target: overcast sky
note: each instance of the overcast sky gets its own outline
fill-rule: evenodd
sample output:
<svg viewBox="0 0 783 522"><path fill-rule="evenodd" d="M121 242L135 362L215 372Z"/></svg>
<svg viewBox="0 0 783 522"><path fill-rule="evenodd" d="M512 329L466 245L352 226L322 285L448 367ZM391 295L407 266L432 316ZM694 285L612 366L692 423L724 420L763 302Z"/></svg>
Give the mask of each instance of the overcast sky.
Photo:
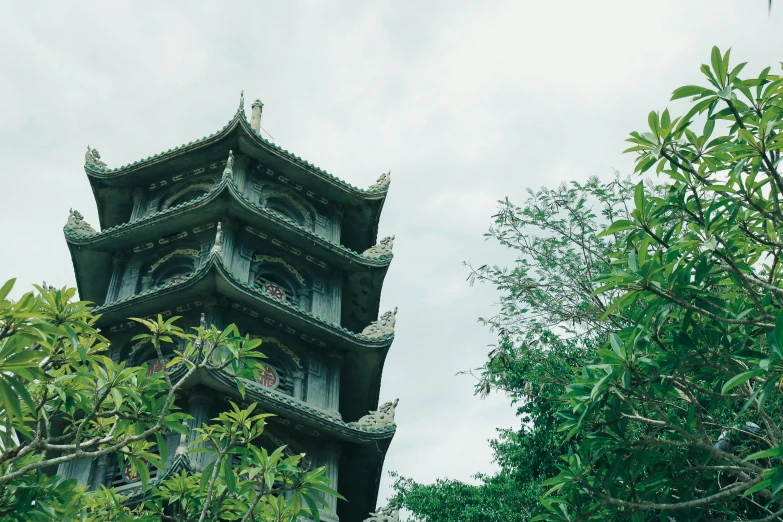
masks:
<svg viewBox="0 0 783 522"><path fill-rule="evenodd" d="M119 166L218 131L234 114L242 88L248 103L258 97L265 103L262 125L277 144L357 186L368 187L383 172L392 170L392 184L381 221L381 236L395 234L395 257L385 283L381 310L399 306L396 339L386 363L380 399L400 398L397 433L386 460L380 503L390 493L390 469L422 482L444 477L469 480L474 473L494 470L488 442L497 429L519 425L506 398L498 395L482 401L472 395L472 379L454 373L481 364L495 338L475 319L493 313L494 289L468 286L462 261L502 263L509 255L482 239L498 199L523 200L525 189L596 176L610 178L614 167L624 173L632 171L632 157L621 155L629 131L643 128L649 110L664 108L674 87L700 82L699 65L708 61L711 46L733 47L732 59L751 62L746 71L754 72L783 60L783 4L767 15L767 0L547 1L397 1L377 2L178 2L165 6L159 2L2 2L0 9L0 149L2 172L0 280L18 276L18 292L44 280L58 286L76 284L61 228L72 206L97 228L97 214L82 164L87 144L99 149L108 166Z"/></svg>

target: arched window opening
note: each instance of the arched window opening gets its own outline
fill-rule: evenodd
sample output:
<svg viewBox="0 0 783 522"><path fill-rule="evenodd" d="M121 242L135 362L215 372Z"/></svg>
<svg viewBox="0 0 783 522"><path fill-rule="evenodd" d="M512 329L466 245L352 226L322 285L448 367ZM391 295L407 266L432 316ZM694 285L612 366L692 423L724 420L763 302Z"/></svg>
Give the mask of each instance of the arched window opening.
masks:
<svg viewBox="0 0 783 522"><path fill-rule="evenodd" d="M297 301L292 286L282 277L277 274L269 272L263 272L257 276L255 283L255 287L261 290L272 297L295 304Z"/></svg>
<svg viewBox="0 0 783 522"><path fill-rule="evenodd" d="M166 207L167 208L174 207L197 198L207 193L209 191L202 189L197 189L185 193L170 202Z"/></svg>
<svg viewBox="0 0 783 522"><path fill-rule="evenodd" d="M161 268L155 276L155 283L157 287L168 283L176 283L185 280L193 271L193 266L194 264L192 260L184 259L180 262L173 262Z"/></svg>
<svg viewBox="0 0 783 522"><path fill-rule="evenodd" d="M305 216L302 211L301 211L284 198L274 197L267 199L266 204L267 208L285 216L301 226L305 226L307 221Z"/></svg>
<svg viewBox="0 0 783 522"><path fill-rule="evenodd" d="M178 190L174 189L165 196L161 198L160 203L159 210L164 210L193 200L204 195L214 188L214 181L209 180L209 181L189 185Z"/></svg>

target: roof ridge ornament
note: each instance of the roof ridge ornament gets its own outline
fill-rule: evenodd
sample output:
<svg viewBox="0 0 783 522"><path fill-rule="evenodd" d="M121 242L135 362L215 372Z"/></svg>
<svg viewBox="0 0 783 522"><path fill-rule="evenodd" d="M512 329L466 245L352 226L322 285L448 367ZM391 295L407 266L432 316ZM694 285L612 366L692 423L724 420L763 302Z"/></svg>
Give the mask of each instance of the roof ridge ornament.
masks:
<svg viewBox="0 0 783 522"><path fill-rule="evenodd" d="M374 184L370 185L367 191L380 191L389 189L391 178L391 170L387 173L382 173Z"/></svg>
<svg viewBox="0 0 783 522"><path fill-rule="evenodd" d="M95 229L88 224L84 219L83 215L79 212L69 208L69 215L64 228L74 233L82 235L91 235L96 233Z"/></svg>
<svg viewBox="0 0 783 522"><path fill-rule="evenodd" d="M222 249L223 239L223 235L221 222L217 222L217 227L215 241L210 251L210 255L217 255L222 256L223 251Z"/></svg>
<svg viewBox="0 0 783 522"><path fill-rule="evenodd" d="M377 320L371 323L361 332L362 336L372 339L376 339L388 336L394 334L394 329L396 322L397 307L392 311L387 311Z"/></svg>
<svg viewBox="0 0 783 522"><path fill-rule="evenodd" d="M362 254L363 256L377 259L386 256L392 255L393 243L395 237L394 235L388 236L382 239L376 244L366 250Z"/></svg>
<svg viewBox="0 0 783 522"><path fill-rule="evenodd" d="M101 160L101 156L97 149L93 149L87 144L87 151L85 154L85 165L87 165L101 169L108 169L107 164Z"/></svg>
<svg viewBox="0 0 783 522"><path fill-rule="evenodd" d="M358 427L369 428L381 428L395 425L395 411L400 399L394 399L396 400L384 403L379 407L377 411L370 411L369 414L362 417L357 421L352 423Z"/></svg>
<svg viewBox="0 0 783 522"><path fill-rule="evenodd" d="M244 92L242 89L240 96L240 98L238 112L240 112L244 113L244 104L245 106L244 97Z"/></svg>
<svg viewBox="0 0 783 522"><path fill-rule="evenodd" d="M223 172L223 179L225 179L233 177L234 156L232 150L230 150L229 153L225 168Z"/></svg>
<svg viewBox="0 0 783 522"><path fill-rule="evenodd" d="M378 509L376 512L370 513L370 517L365 519L363 522L399 522L399 510L389 502L384 506Z"/></svg>

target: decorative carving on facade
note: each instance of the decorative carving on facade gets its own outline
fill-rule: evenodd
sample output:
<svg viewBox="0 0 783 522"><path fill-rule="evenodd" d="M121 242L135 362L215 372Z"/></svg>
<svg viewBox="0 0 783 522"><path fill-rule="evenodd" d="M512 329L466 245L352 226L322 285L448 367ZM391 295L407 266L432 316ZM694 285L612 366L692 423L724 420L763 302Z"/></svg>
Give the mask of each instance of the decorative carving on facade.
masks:
<svg viewBox="0 0 783 522"><path fill-rule="evenodd" d="M189 185L174 193L170 193L160 206L162 211L171 207L173 202L177 201L180 198L190 192L203 192L200 194L192 196L191 201L204 195L211 190L214 189L214 182L209 182L205 183L198 183ZM156 204L151 210L157 210L157 205ZM182 204L183 202L178 203Z"/></svg>
<svg viewBox="0 0 783 522"><path fill-rule="evenodd" d="M70 209L69 212L69 216L66 223L65 228L70 230L75 233L85 235L91 235L97 232L85 221L83 216L80 212Z"/></svg>
<svg viewBox="0 0 783 522"><path fill-rule="evenodd" d="M312 263L317 265L323 268L328 268L328 265L324 262L310 255L306 255L306 259Z"/></svg>
<svg viewBox="0 0 783 522"><path fill-rule="evenodd" d="M301 255L301 251L277 239L273 238L271 241L274 245L284 249L291 253L295 255Z"/></svg>
<svg viewBox="0 0 783 522"><path fill-rule="evenodd" d="M223 179L228 178L233 176L234 157L232 149L231 151L230 149L228 158L223 173Z"/></svg>
<svg viewBox="0 0 783 522"><path fill-rule="evenodd" d="M385 190L389 187L391 179L391 172L389 171L388 173L384 173L380 175L376 182L367 189L370 191L381 190Z"/></svg>
<svg viewBox="0 0 783 522"><path fill-rule="evenodd" d="M246 226L245 229L252 234L262 239L266 239L268 238L267 234L264 233L249 226Z"/></svg>
<svg viewBox="0 0 783 522"><path fill-rule="evenodd" d="M389 503L387 505L379 509L375 513L370 513L370 517L364 520L363 522L399 522L399 510L393 507Z"/></svg>
<svg viewBox="0 0 783 522"><path fill-rule="evenodd" d="M209 223L204 225L193 228L193 233L196 234L211 229L215 227L215 223Z"/></svg>
<svg viewBox="0 0 783 522"><path fill-rule="evenodd" d="M223 234L221 222L217 222L217 227L215 241L210 251L210 254L222 255Z"/></svg>
<svg viewBox="0 0 783 522"><path fill-rule="evenodd" d="M260 164L255 167L255 169L271 177L277 177L278 180L290 186L294 187L297 191L302 191L303 187L300 185L296 184L284 176L277 174L274 170L267 168L263 165ZM322 197L307 189L305 192L307 196L325 205L329 205L329 200Z"/></svg>
<svg viewBox="0 0 783 522"><path fill-rule="evenodd" d="M158 240L158 245L163 245L177 240L182 239L188 236L188 231L184 231L165 237Z"/></svg>
<svg viewBox="0 0 783 522"><path fill-rule="evenodd" d="M149 249L154 247L154 243L149 242L142 245L135 246L133 249L133 252L136 253Z"/></svg>
<svg viewBox="0 0 783 522"><path fill-rule="evenodd" d="M395 399L394 401L382 404L377 411L371 411L369 414L362 417L357 421L354 424L359 427L372 428L377 428L395 425L395 412L399 399Z"/></svg>
<svg viewBox="0 0 783 522"><path fill-rule="evenodd" d="M304 205L294 196L288 192L277 190L267 190L262 186L259 191L260 193L260 204L266 207L269 198L277 198L284 199L297 209L304 219L304 226L307 228L312 228L313 224L313 220L312 216L313 212ZM274 209L269 210L285 215L285 214ZM290 216L287 216L290 220Z"/></svg>
<svg viewBox="0 0 783 522"><path fill-rule="evenodd" d="M196 258L199 256L199 252L194 249L177 249L162 257L150 266L149 271L151 273L155 271L159 266L167 261L173 257L178 255L191 256Z"/></svg>
<svg viewBox="0 0 783 522"><path fill-rule="evenodd" d="M85 154L85 164L91 166L103 169L107 168L107 164L101 160L101 156L97 149L92 149L88 144L87 148L87 152Z"/></svg>
<svg viewBox="0 0 783 522"><path fill-rule="evenodd" d="M254 257L256 262L260 262L275 263L283 265L289 273L293 275L301 285L305 285L306 282L303 276L289 263L284 259L280 257L276 257L267 255L258 254Z"/></svg>
<svg viewBox="0 0 783 522"><path fill-rule="evenodd" d="M394 334L394 329L396 322L397 307L392 311L388 311L381 316L378 320L373 322L364 329L361 334L366 337L371 338L379 338Z"/></svg>
<svg viewBox="0 0 783 522"><path fill-rule="evenodd" d="M395 236L389 236L384 238L378 243L363 252L364 256L372 258L378 258L389 255L392 255L393 243Z"/></svg>
<svg viewBox="0 0 783 522"><path fill-rule="evenodd" d="M275 337L261 337L263 342L268 342L277 346L282 351L288 355L299 368L302 368L301 358L294 353L290 348Z"/></svg>
<svg viewBox="0 0 783 522"><path fill-rule="evenodd" d="M207 171L205 167L198 167L198 168L176 174L169 179L166 179L154 182L149 185L149 190L154 190L166 186L171 182L177 182L192 176L196 176ZM225 159L217 162L213 163L208 166L210 170L216 170L225 164Z"/></svg>

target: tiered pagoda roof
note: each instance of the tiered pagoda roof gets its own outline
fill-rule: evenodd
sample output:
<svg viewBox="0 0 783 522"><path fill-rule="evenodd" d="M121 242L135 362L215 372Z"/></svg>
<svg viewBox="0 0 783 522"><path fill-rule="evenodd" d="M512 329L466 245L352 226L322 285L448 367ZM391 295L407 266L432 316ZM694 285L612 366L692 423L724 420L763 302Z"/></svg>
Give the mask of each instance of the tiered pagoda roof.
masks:
<svg viewBox="0 0 783 522"><path fill-rule="evenodd" d="M125 336L138 325L127 318L186 312L206 298L217 299L236 317L244 317L247 324L277 329L281 337L304 344L312 349L339 353L341 363L339 381L339 412L330 412L297 398L252 382L244 382L247 400L256 401L265 409L311 437L322 437L351 446L351 452L340 460L340 492L351 501L338 509L346 522L362 520L375 506L382 463L397 426L388 423L373 424L373 415L378 415L379 393L383 363L393 340L394 314L388 313L378 320L382 284L391 261L391 237L376 245L379 218L388 190L388 174L367 190L357 188L264 139L248 122L242 104L231 120L217 133L118 168L107 168L89 148L85 170L97 203L101 231L95 231L74 211L64 231L74 266L80 298L97 303L95 312L101 314L99 325L109 335ZM292 300L271 294L237 272L236 263L227 262L222 249L213 247L207 256L189 248L200 259L188 274L142 288L137 285L120 296L117 292L119 260L175 248L177 241L196 241L203 246L205 234L216 234L215 245L222 241L220 221L233 223L249 251L274 248L325 274L340 274L340 319L322 317ZM244 174L280 185L320 208L337 209L342 229L335 237L328 237L249 197L247 187L233 176L234 154L243 158ZM209 175L217 179L198 195L166 208L151 207L140 214L136 199L139 191L153 191L190 179L197 180ZM225 370L201 374L198 383L240 401L236 378ZM282 256L273 258L290 267Z"/></svg>
<svg viewBox="0 0 783 522"><path fill-rule="evenodd" d="M108 229L124 223L132 202L132 192L135 187L145 184L153 185L174 181L198 174L205 161L217 163L225 159L227 150L233 150L251 157L273 172L285 171L285 184L307 186L313 197L327 205L330 201L343 205L345 209L345 218L355 225L350 233L343 238L344 246L355 251L362 251L375 244L381 210L388 191L388 185L375 188L360 189L268 141L252 128L246 118L244 108L240 107L233 117L220 131L188 143L114 169L97 167L86 163L85 169L96 199L101 229Z"/></svg>

